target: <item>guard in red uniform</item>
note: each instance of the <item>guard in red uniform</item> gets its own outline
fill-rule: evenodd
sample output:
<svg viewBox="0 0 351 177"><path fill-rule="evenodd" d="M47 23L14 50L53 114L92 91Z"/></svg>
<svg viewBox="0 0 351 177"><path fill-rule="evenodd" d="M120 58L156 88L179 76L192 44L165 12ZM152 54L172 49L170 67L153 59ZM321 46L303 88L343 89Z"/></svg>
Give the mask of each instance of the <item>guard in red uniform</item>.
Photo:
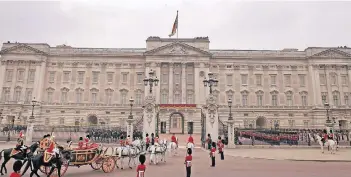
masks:
<svg viewBox="0 0 351 177"><path fill-rule="evenodd" d="M178 148L178 144L177 139L175 135L175 134L174 132L171 138L171 142L177 143L176 144Z"/></svg>
<svg viewBox="0 0 351 177"><path fill-rule="evenodd" d="M24 137L23 139L24 136L22 131L21 131L17 140L17 143L15 148L17 151L21 151L23 153L22 147L24 144Z"/></svg>
<svg viewBox="0 0 351 177"><path fill-rule="evenodd" d="M221 156L221 160L224 160L224 155L223 148L224 150L224 145L222 141L220 136L219 135L217 144L218 150Z"/></svg>
<svg viewBox="0 0 351 177"><path fill-rule="evenodd" d="M216 146L215 148L216 144L215 142L212 142L211 147L210 155L212 164L211 167L215 167L215 158Z"/></svg>
<svg viewBox="0 0 351 177"><path fill-rule="evenodd" d="M10 177L21 177L21 171L20 171L23 165L22 161L19 160L17 161L13 164L13 171L10 175Z"/></svg>
<svg viewBox="0 0 351 177"><path fill-rule="evenodd" d="M89 146L88 146L90 142L90 135L86 135L86 138L84 139L86 148L88 149Z"/></svg>
<svg viewBox="0 0 351 177"><path fill-rule="evenodd" d="M147 151L150 145L150 139L148 133L146 133L146 141L145 139L146 145L146 149Z"/></svg>
<svg viewBox="0 0 351 177"><path fill-rule="evenodd" d="M83 137L80 137L79 140L78 145L78 149L83 149L84 144L83 139Z"/></svg>
<svg viewBox="0 0 351 177"><path fill-rule="evenodd" d="M53 155L54 155L54 152L53 151L55 147L55 143L53 139L53 136L50 141L50 145L49 145L48 149L46 149L45 153L47 153Z"/></svg>
<svg viewBox="0 0 351 177"><path fill-rule="evenodd" d="M194 141L192 135L190 134L188 139L188 143L193 143L194 145Z"/></svg>
<svg viewBox="0 0 351 177"><path fill-rule="evenodd" d="M130 135L128 135L126 140L125 141L125 145L128 146L130 145Z"/></svg>
<svg viewBox="0 0 351 177"><path fill-rule="evenodd" d="M121 136L120 139L120 146L124 147L125 146L125 142L123 138L125 137Z"/></svg>
<svg viewBox="0 0 351 177"><path fill-rule="evenodd" d="M184 163L186 166L186 176L189 177L191 176L191 172L192 160L192 152L191 148L188 148L187 150L187 154L188 154L185 158L185 163Z"/></svg>
<svg viewBox="0 0 351 177"><path fill-rule="evenodd" d="M146 159L145 155L140 155L139 158L140 165L137 166L137 177L144 177L145 172L146 168L146 166L144 164L146 160Z"/></svg>

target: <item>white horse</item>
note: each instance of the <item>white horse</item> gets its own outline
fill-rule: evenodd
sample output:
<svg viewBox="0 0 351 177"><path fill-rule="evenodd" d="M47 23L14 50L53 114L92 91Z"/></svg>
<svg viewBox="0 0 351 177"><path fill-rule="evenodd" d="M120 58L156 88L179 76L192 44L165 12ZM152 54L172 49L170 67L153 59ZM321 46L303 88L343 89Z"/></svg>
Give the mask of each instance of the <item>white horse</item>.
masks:
<svg viewBox="0 0 351 177"><path fill-rule="evenodd" d="M337 144L336 141L335 141L331 139L327 139L326 141L325 139L325 144L326 146L331 148L331 154L335 154ZM324 153L324 151L322 139L317 133L316 135L317 139L321 147L322 153Z"/></svg>
<svg viewBox="0 0 351 177"><path fill-rule="evenodd" d="M158 164L159 158L161 158L160 161L162 161L166 162L165 158L167 149L167 141L165 140L159 140L159 143L155 143L155 144L150 146L149 149L150 155L150 159L149 157L150 162L148 163L154 163L155 165Z"/></svg>
<svg viewBox="0 0 351 177"><path fill-rule="evenodd" d="M140 140L136 140L131 143L131 146L128 145L123 147L116 147L114 151L115 153L114 155L118 156L121 164L121 169L124 169L124 163L123 163L125 158L128 158L128 165L130 169L132 169L131 162L132 160L133 162L133 166L136 166L136 160L139 156L141 152L141 144ZM118 168L119 168L118 164L117 167Z"/></svg>
<svg viewBox="0 0 351 177"><path fill-rule="evenodd" d="M167 146L167 148L169 151L171 156L175 156L177 153L177 144L174 142L169 142Z"/></svg>

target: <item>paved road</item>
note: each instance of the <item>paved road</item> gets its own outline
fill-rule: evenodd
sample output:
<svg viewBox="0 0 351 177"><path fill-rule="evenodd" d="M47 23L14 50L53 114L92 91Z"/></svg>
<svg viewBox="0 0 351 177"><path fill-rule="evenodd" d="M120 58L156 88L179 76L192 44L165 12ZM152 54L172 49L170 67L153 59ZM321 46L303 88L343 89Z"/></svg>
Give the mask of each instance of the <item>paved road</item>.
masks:
<svg viewBox="0 0 351 177"><path fill-rule="evenodd" d="M316 162L278 161L280 160L260 160L241 158L235 158L227 155L225 161L218 160L215 168L209 167L210 160L208 156L208 153L200 149L196 149L193 159L193 177L211 177L215 176L228 177L238 176L243 177L250 177L254 176L267 177L277 176L292 177L300 176L305 177L315 176L322 177L338 176L339 177L349 177L349 169L350 163L342 163L330 162L326 163ZM185 154L185 150L181 149L179 153L180 155L176 157L169 157L166 163L157 165L151 165L147 164L146 176L159 177L178 177L185 176L185 169L183 163L183 154ZM79 168L71 167L70 166L65 176L70 177L77 177L84 176L84 177L111 176L132 177L136 176L135 169L116 170L112 173L106 174L101 171L94 171L88 166L83 166ZM11 169L12 164L9 163L6 168ZM25 177L29 176L29 173L25 175ZM326 170L326 168L330 169L332 170Z"/></svg>

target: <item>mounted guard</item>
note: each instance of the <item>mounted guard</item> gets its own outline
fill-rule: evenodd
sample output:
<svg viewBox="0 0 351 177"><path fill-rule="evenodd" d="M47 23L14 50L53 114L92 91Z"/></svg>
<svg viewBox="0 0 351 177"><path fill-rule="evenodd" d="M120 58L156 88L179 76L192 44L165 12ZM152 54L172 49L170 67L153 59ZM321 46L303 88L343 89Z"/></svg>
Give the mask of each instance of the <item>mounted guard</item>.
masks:
<svg viewBox="0 0 351 177"><path fill-rule="evenodd" d="M23 153L24 140L24 136L22 130L19 134L19 136L17 140L17 144L16 145L15 150Z"/></svg>

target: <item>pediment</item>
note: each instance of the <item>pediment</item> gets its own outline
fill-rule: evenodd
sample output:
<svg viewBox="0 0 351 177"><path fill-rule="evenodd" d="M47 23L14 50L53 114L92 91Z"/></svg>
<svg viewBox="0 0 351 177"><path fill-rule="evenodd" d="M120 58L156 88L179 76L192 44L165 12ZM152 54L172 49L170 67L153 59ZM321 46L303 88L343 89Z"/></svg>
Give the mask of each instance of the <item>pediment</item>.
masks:
<svg viewBox="0 0 351 177"><path fill-rule="evenodd" d="M144 55L162 55L173 56L171 55L178 56L211 56L211 53L208 52L203 50L189 45L184 43L179 42L175 42L175 43L168 44L154 49L146 52L145 51Z"/></svg>
<svg viewBox="0 0 351 177"><path fill-rule="evenodd" d="M311 56L311 57L316 58L316 57L321 58L351 58L351 54L341 51L337 49L327 49L327 50L317 53Z"/></svg>
<svg viewBox="0 0 351 177"><path fill-rule="evenodd" d="M39 55L37 54L42 55L46 55L46 53L40 50L34 48L25 44L20 44L3 50L1 52L0 50L0 54L30 54Z"/></svg>

